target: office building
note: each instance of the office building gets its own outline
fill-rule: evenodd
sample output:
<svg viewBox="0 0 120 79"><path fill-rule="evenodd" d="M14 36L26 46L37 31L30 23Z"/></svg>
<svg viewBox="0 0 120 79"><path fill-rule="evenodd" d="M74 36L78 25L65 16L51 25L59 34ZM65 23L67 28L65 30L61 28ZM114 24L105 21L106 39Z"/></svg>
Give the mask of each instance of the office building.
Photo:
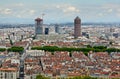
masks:
<svg viewBox="0 0 120 79"><path fill-rule="evenodd" d="M49 33L49 28L45 28L45 35L48 35Z"/></svg>
<svg viewBox="0 0 120 79"><path fill-rule="evenodd" d="M81 19L77 16L74 20L74 38L77 38L81 36Z"/></svg>
<svg viewBox="0 0 120 79"><path fill-rule="evenodd" d="M57 23L55 26L55 32L58 33L59 33L59 25Z"/></svg>

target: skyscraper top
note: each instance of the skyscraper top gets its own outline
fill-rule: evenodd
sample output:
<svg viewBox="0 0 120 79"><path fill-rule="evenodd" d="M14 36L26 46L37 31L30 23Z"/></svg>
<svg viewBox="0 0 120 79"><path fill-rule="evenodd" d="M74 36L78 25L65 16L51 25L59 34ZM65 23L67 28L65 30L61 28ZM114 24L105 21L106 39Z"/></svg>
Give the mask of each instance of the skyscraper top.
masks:
<svg viewBox="0 0 120 79"><path fill-rule="evenodd" d="M77 20L81 20L78 16L74 19Z"/></svg>
<svg viewBox="0 0 120 79"><path fill-rule="evenodd" d="M44 20L40 18L37 18L34 20L39 22Z"/></svg>
<svg viewBox="0 0 120 79"><path fill-rule="evenodd" d="M77 16L74 21L75 21L76 24L80 24L81 23L81 19Z"/></svg>

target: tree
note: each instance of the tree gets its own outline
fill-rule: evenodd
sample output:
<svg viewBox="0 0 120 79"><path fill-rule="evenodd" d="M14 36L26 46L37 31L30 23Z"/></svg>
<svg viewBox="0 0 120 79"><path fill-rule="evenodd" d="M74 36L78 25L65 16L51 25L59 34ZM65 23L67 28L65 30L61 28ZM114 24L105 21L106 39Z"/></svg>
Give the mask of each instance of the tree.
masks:
<svg viewBox="0 0 120 79"><path fill-rule="evenodd" d="M32 37L33 41L36 37L36 35Z"/></svg>
<svg viewBox="0 0 120 79"><path fill-rule="evenodd" d="M99 79L95 77L86 76L82 77L83 76L78 76L76 77L71 78L74 79Z"/></svg>
<svg viewBox="0 0 120 79"><path fill-rule="evenodd" d="M4 48L0 48L0 52L3 52L7 50Z"/></svg>
<svg viewBox="0 0 120 79"><path fill-rule="evenodd" d="M21 55L23 53L24 49L23 47L18 47L14 46L12 47L7 49L8 52L19 52Z"/></svg>
<svg viewBox="0 0 120 79"><path fill-rule="evenodd" d="M51 52L60 51L66 51L70 52L75 51L79 51L84 52L84 53L87 57L87 53L90 51L99 52L109 52L107 53L116 52L120 52L120 49L114 48L107 48L107 46L96 46L92 47L88 46L87 48L72 48L62 47L60 48L56 46L45 46L41 47L32 47L32 50L42 50ZM70 53L70 57L72 54L73 53ZM52 54L53 54L53 53L52 52Z"/></svg>
<svg viewBox="0 0 120 79"><path fill-rule="evenodd" d="M37 74L36 79L50 79L50 78L42 76L43 75L38 75Z"/></svg>

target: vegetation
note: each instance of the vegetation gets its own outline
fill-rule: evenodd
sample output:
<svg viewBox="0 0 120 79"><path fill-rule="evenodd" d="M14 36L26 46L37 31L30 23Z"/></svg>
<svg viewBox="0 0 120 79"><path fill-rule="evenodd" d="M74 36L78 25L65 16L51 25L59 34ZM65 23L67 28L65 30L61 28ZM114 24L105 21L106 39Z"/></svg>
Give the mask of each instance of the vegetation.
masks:
<svg viewBox="0 0 120 79"><path fill-rule="evenodd" d="M36 37L36 35L35 35L32 37L33 41Z"/></svg>
<svg viewBox="0 0 120 79"><path fill-rule="evenodd" d="M37 74L36 79L50 79L50 78L42 76L43 75L38 75Z"/></svg>
<svg viewBox="0 0 120 79"><path fill-rule="evenodd" d="M21 53L25 50L24 49L23 47L18 47L14 46L10 48L8 48L8 52L17 52Z"/></svg>
<svg viewBox="0 0 120 79"><path fill-rule="evenodd" d="M4 48L0 48L0 52L3 52L7 50Z"/></svg>
<svg viewBox="0 0 120 79"><path fill-rule="evenodd" d="M77 76L77 77L65 78L55 78L58 79L99 79L97 78L88 76L80 77L82 76ZM50 78L42 76L43 75L38 75L37 74L36 79L50 79Z"/></svg>
<svg viewBox="0 0 120 79"><path fill-rule="evenodd" d="M57 51L67 51L71 52L72 51L78 51L89 52L89 51L94 49L90 48L68 48L66 47L60 48L56 46L45 46L41 47L32 47L32 50L43 50L52 52Z"/></svg>
<svg viewBox="0 0 120 79"><path fill-rule="evenodd" d="M105 50L109 53L114 52L120 52L120 49L113 48L109 48Z"/></svg>
<svg viewBox="0 0 120 79"><path fill-rule="evenodd" d="M98 79L98 78L86 76L85 77L77 76L79 77L68 78L71 79Z"/></svg>
<svg viewBox="0 0 120 79"><path fill-rule="evenodd" d="M67 78L68 79L109 79L107 78L99 78L95 77L85 76L84 77L78 76L79 77ZM120 79L118 78L111 78L114 79Z"/></svg>
<svg viewBox="0 0 120 79"><path fill-rule="evenodd" d="M41 47L32 47L32 50L43 50L52 52L57 51L70 51L68 52L77 51L81 51L85 53L86 56L89 51L100 52L109 52L107 53L116 52L120 52L120 49L114 48L108 48L105 46L98 46L90 47L92 46L87 46L87 48L70 48L64 47L60 48L56 46L45 46Z"/></svg>
<svg viewBox="0 0 120 79"><path fill-rule="evenodd" d="M77 77L65 78L54 78L57 79L108 79L106 78L100 78L87 76L75 76ZM37 75L36 78L37 79L50 79L52 78L45 77L41 75ZM111 78L114 79L120 79L118 78Z"/></svg>

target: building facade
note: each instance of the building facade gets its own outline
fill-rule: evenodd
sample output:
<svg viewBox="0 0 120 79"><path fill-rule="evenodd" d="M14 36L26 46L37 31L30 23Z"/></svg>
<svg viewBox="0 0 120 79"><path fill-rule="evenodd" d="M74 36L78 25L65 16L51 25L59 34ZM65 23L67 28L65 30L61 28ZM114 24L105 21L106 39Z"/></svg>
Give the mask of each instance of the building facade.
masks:
<svg viewBox="0 0 120 79"><path fill-rule="evenodd" d="M35 33L36 35L41 34L43 34L43 19L39 18L35 19L36 24L35 22Z"/></svg>
<svg viewBox="0 0 120 79"><path fill-rule="evenodd" d="M81 19L77 16L74 20L74 38L77 38L81 36Z"/></svg>
<svg viewBox="0 0 120 79"><path fill-rule="evenodd" d="M58 33L59 33L59 25L57 23L55 26L55 32Z"/></svg>
<svg viewBox="0 0 120 79"><path fill-rule="evenodd" d="M45 35L48 35L49 33L49 28L45 28Z"/></svg>
<svg viewBox="0 0 120 79"><path fill-rule="evenodd" d="M19 76L18 70L14 68L0 68L0 79L17 79Z"/></svg>

